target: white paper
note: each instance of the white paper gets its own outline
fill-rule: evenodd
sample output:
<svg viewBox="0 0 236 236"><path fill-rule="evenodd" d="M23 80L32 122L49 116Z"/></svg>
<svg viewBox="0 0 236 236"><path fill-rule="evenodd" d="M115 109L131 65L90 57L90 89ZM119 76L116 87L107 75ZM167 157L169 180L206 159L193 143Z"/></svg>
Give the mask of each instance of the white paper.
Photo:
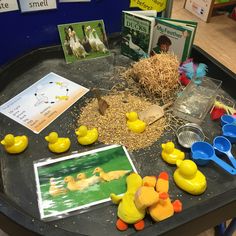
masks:
<svg viewBox="0 0 236 236"><path fill-rule="evenodd" d="M7 102L0 106L0 112L33 131L34 133L38 133L46 127L80 98L90 90L82 86L64 78L56 74L51 72L37 82L14 97Z"/></svg>
<svg viewBox="0 0 236 236"><path fill-rule="evenodd" d="M5 12L18 10L19 9L18 5L17 0L0 0L0 12Z"/></svg>
<svg viewBox="0 0 236 236"><path fill-rule="evenodd" d="M57 8L56 0L19 0L21 11L24 12L38 11L42 10L55 9Z"/></svg>

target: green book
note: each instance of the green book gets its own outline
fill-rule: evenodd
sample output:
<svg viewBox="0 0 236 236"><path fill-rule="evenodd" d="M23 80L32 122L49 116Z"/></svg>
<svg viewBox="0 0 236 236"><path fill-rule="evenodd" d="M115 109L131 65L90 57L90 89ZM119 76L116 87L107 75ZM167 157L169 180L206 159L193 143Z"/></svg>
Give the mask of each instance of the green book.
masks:
<svg viewBox="0 0 236 236"><path fill-rule="evenodd" d="M189 56L192 47L197 26L196 22L174 19L164 18L160 18L156 17L157 13L155 10L150 10L146 11L122 11L122 32L121 53L135 60L142 58L148 57L156 53L165 52L173 53L177 56L180 62L185 61Z"/></svg>
<svg viewBox="0 0 236 236"><path fill-rule="evenodd" d="M197 26L196 22L173 19L160 18L156 18L156 23L153 30L152 53L168 52L176 55L181 62L184 61L189 57L193 43Z"/></svg>
<svg viewBox="0 0 236 236"><path fill-rule="evenodd" d="M154 9L149 11L122 11L122 36L121 49L121 53L135 60L139 60L141 58L149 57L150 53L152 49L152 45L153 31L155 23L155 18L157 13Z"/></svg>

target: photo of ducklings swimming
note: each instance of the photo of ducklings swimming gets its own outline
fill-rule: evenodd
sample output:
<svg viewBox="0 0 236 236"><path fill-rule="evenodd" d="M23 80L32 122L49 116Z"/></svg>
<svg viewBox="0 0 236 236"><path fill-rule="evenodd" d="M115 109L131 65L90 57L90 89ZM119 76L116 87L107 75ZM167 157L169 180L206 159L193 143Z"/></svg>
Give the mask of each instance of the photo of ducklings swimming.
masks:
<svg viewBox="0 0 236 236"><path fill-rule="evenodd" d="M83 172L79 173L78 173L76 177L73 177L72 175L64 177L64 181L66 185L66 188L70 191L82 191L92 186L100 183L101 182L109 182L115 180L117 180L130 173L132 171L130 170L117 170L109 171L105 172L101 167L96 167L93 172L93 175L89 177L84 173Z"/></svg>

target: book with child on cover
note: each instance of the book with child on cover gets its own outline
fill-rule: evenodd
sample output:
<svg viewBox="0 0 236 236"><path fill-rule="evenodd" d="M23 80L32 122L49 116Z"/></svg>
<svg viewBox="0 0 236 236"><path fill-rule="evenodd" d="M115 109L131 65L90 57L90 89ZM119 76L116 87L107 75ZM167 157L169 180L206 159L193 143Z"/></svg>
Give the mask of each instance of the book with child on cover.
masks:
<svg viewBox="0 0 236 236"><path fill-rule="evenodd" d="M190 53L194 38L197 26L196 22L173 19L157 17L156 18L157 12L153 10L147 11L123 11L122 20L122 34L121 53L135 60L138 60L142 58L146 58L153 54L162 52L175 54L178 58L180 62L186 60Z"/></svg>

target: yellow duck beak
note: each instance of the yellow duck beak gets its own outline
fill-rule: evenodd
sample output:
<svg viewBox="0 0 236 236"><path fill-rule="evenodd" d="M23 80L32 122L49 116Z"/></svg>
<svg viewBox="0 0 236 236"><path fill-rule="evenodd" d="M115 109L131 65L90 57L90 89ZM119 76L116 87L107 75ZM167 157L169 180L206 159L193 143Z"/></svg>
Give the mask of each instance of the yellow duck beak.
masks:
<svg viewBox="0 0 236 236"><path fill-rule="evenodd" d="M49 141L49 136L46 136L45 139L47 141Z"/></svg>
<svg viewBox="0 0 236 236"><path fill-rule="evenodd" d="M2 145L6 145L6 143L3 139L1 142Z"/></svg>

